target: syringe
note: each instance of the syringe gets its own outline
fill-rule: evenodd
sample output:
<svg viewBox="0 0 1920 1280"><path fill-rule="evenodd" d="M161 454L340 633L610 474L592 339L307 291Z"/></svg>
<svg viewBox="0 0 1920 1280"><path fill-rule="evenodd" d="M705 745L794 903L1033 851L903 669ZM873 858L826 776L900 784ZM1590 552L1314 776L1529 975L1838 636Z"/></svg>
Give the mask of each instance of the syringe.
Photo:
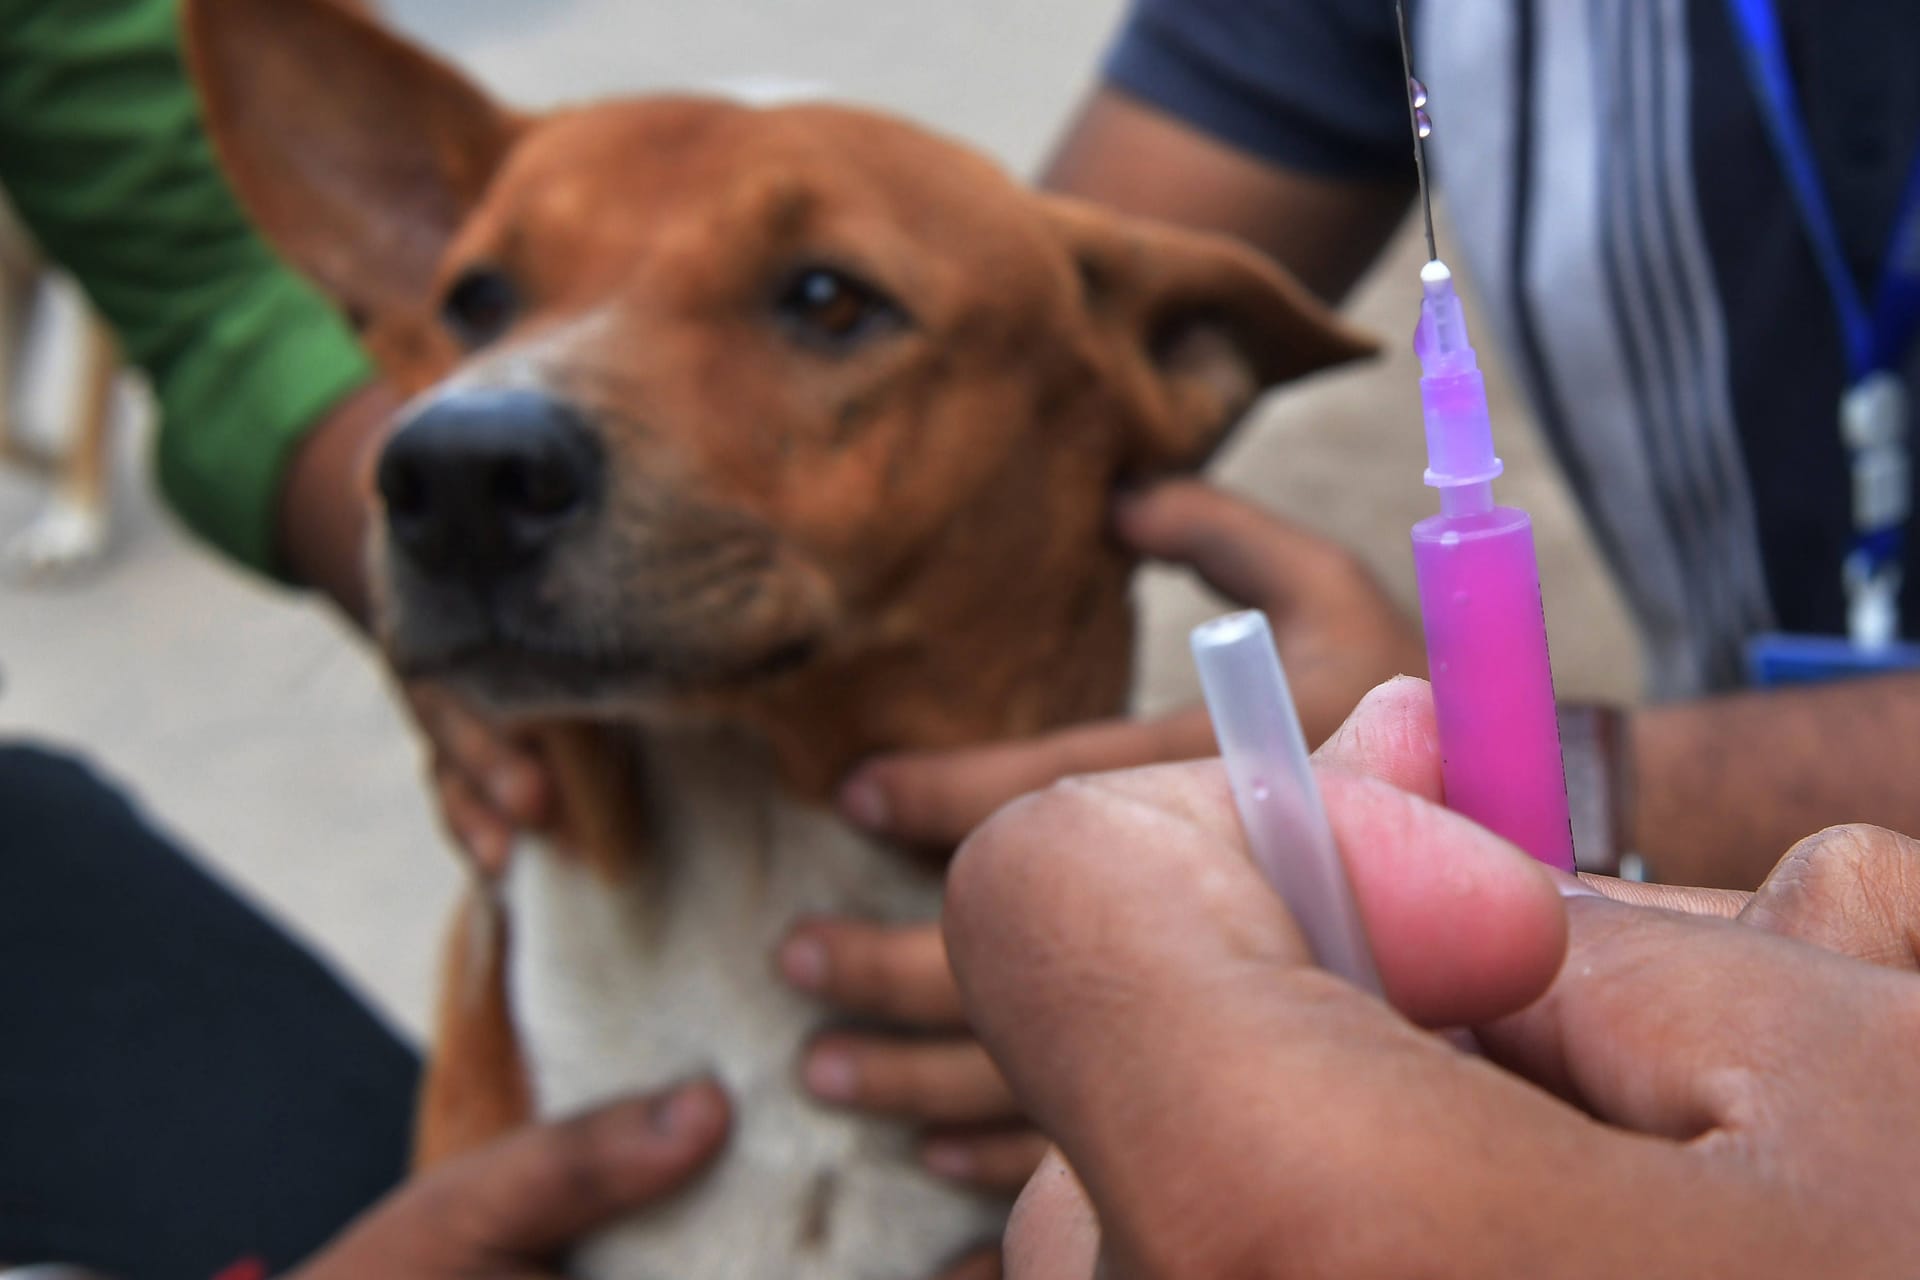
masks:
<svg viewBox="0 0 1920 1280"><path fill-rule="evenodd" d="M1530 517L1519 508L1495 506L1491 483L1504 469L1494 450L1485 387L1451 274L1435 251L1424 147L1432 128L1425 89L1413 75L1404 5L1397 0L1420 190L1430 258L1421 273L1423 293L1414 347L1422 365L1421 390L1429 462L1424 481L1439 490L1441 513L1415 524L1411 538L1437 718L1447 805L1515 844L1542 862L1572 872L1574 853L1537 559Z"/></svg>

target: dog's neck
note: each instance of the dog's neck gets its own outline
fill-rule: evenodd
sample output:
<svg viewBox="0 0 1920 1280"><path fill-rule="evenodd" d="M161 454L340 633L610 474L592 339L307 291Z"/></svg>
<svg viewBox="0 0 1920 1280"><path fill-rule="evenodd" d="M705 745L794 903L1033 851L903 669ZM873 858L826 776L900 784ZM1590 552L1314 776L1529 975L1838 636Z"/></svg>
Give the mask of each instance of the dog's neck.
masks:
<svg viewBox="0 0 1920 1280"><path fill-rule="evenodd" d="M645 865L610 883L535 842L518 850L500 888L512 947L509 1001L538 1115L558 1116L699 1074L719 1081L736 1109L727 1151L692 1195L680 1197L585 1244L569 1273L584 1277L730 1277L835 1280L919 1271L998 1229L1002 1209L937 1182L917 1165L914 1135L904 1127L817 1105L794 1085L794 1062L821 1019L821 1008L776 981L768 961L796 921L825 914L905 925L932 920L939 910L939 876L816 808L784 796L763 741L717 726L657 729L627 785L643 797L653 846Z"/></svg>
<svg viewBox="0 0 1920 1280"><path fill-rule="evenodd" d="M807 805L826 805L839 781L861 760L884 753L939 750L1027 736L1117 712L1123 707L1131 674L1133 635L1127 589L1131 565L1118 552L1104 561L1076 595L1060 598L1055 616L1009 617L999 610L930 640L872 652L759 700L750 715L729 726L753 750L764 750L771 766L757 777L786 798ZM558 784L559 841L612 874L656 841L655 823L633 785L638 760L673 737L635 724L573 724L542 731L542 745Z"/></svg>
<svg viewBox="0 0 1920 1280"><path fill-rule="evenodd" d="M1133 637L1127 587L1129 567L1117 553L1097 566L1080 590L1052 601L1050 614L986 609L946 629L938 638L917 637L888 650L866 653L827 675L775 695L754 724L772 749L779 786L802 802L821 802L859 761L878 754L946 749L1026 736L1121 711L1130 681Z"/></svg>
<svg viewBox="0 0 1920 1280"><path fill-rule="evenodd" d="M563 856L516 856L504 890L514 947L511 998L538 1113L553 1116L701 1071L717 1076L739 1109L727 1156L693 1195L590 1241L577 1260L582 1276L729 1275L817 1280L875 1273L876 1259L930 1264L999 1229L1001 1209L934 1180L915 1160L912 1135L898 1126L815 1105L793 1086L792 1065L821 1013L770 976L767 959L797 919L832 914L906 925L936 918L941 884L937 871L841 821L821 803L849 766L870 752L941 748L1038 731L1118 709L1126 691L1131 645L1124 563L1117 553L1075 598L1032 610L1010 589L1004 608L947 613L961 622L899 646L872 646L786 699L766 699L756 717L628 730L624 741L573 742L567 774L592 790L567 794L567 807L601 843L596 877Z"/></svg>

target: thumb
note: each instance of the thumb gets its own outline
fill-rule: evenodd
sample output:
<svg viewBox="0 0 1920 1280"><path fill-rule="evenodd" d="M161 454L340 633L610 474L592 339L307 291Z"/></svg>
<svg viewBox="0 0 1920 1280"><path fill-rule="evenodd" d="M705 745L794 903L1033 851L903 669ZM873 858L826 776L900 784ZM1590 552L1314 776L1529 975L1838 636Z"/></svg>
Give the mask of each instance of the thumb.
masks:
<svg viewBox="0 0 1920 1280"><path fill-rule="evenodd" d="M945 923L956 975L977 1031L1040 1126L1065 1150L1120 1249L1139 1247L1167 1223L1212 1223L1223 1227L1212 1254L1187 1259L1181 1274L1229 1274L1219 1251L1271 1233L1237 1217L1250 1198L1289 1222L1287 1206L1322 1206L1378 1174L1378 1153L1413 1135L1433 1110L1460 1124L1484 1102L1492 1079L1360 992L1312 971L1306 939L1249 860L1220 766L1211 762L1108 775L1049 790L1004 811L971 837L950 871ZM1451 1026L1513 1011L1546 990L1565 951L1565 910L1540 867L1467 821L1374 779L1324 768L1319 777L1327 809L1390 1000L1412 1021ZM1051 1235L1024 1240L1050 1260L1072 1239ZM1185 1225L1167 1238L1192 1239Z"/></svg>
<svg viewBox="0 0 1920 1280"><path fill-rule="evenodd" d="M1021 1095L1049 1126L1071 1115L1084 1119L1106 1099L1129 1114L1141 1109L1140 1099L1111 1095L1127 1061L1147 1051L1130 1028L1144 1025L1190 1052L1222 1032L1227 990L1248 984L1259 992L1246 1008L1267 1011L1280 1004L1292 971L1311 964L1304 936L1253 866L1217 761L1106 775L1051 789L1005 810L972 836L950 871L945 921L950 957L973 1023ZM1539 865L1464 819L1370 778L1323 768L1319 778L1328 815L1389 999L1411 1021L1432 1027L1470 1024L1512 1012L1545 992L1564 956L1566 919L1555 885Z"/></svg>
<svg viewBox="0 0 1920 1280"><path fill-rule="evenodd" d="M729 1128L729 1107L723 1092L710 1081L684 1086L665 1096L614 1103L562 1122L525 1129L497 1144L444 1166L417 1189L439 1207L451 1232L464 1231L476 1252L507 1262L550 1257L594 1229L653 1202L681 1185L719 1150Z"/></svg>
<svg viewBox="0 0 1920 1280"><path fill-rule="evenodd" d="M1367 693L1336 732L1314 754L1315 762L1375 778L1436 805L1442 802L1444 790L1437 722L1431 684L1415 677L1397 676Z"/></svg>
<svg viewBox="0 0 1920 1280"><path fill-rule="evenodd" d="M1096 1216L1083 1188L1058 1150L1051 1151L1028 1183L1011 1212L1004 1240L1007 1280L1087 1280L1097 1274L1100 1234Z"/></svg>
<svg viewBox="0 0 1920 1280"><path fill-rule="evenodd" d="M1856 825L1830 828L1802 840L1783 858L1741 913L1744 922L1845 955L1908 972L1920 971L1920 844L1906 836L1880 828Z"/></svg>

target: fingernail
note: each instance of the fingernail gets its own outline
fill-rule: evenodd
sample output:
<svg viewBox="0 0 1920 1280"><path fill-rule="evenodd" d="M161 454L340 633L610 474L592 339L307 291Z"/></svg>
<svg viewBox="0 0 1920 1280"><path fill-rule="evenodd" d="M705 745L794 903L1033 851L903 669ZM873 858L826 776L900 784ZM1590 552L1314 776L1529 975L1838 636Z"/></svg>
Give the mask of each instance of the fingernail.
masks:
<svg viewBox="0 0 1920 1280"><path fill-rule="evenodd" d="M923 1147L922 1158L924 1166L937 1175L954 1180L966 1180L973 1177L977 1168L977 1163L970 1149L961 1144L949 1142L930 1142Z"/></svg>
<svg viewBox="0 0 1920 1280"><path fill-rule="evenodd" d="M485 780L485 788L492 805L505 812L513 813L525 807L529 786L525 772L516 766L504 765L495 768L488 773Z"/></svg>
<svg viewBox="0 0 1920 1280"><path fill-rule="evenodd" d="M493 827L474 833L467 845L476 865L485 877L497 877L506 870L511 854L511 840L504 834Z"/></svg>
<svg viewBox="0 0 1920 1280"><path fill-rule="evenodd" d="M789 939L780 950L778 960L781 971L786 981L798 990L810 993L817 993L825 988L830 960L826 946L816 937L801 935Z"/></svg>
<svg viewBox="0 0 1920 1280"><path fill-rule="evenodd" d="M881 832L888 828L891 815L887 796L880 784L870 776L857 775L842 788L839 797L839 804L843 813L858 826L868 831Z"/></svg>
<svg viewBox="0 0 1920 1280"><path fill-rule="evenodd" d="M1144 486L1131 484L1114 490L1110 507L1110 519L1114 527L1124 532L1127 526L1137 515L1146 502L1147 492Z"/></svg>
<svg viewBox="0 0 1920 1280"><path fill-rule="evenodd" d="M1599 891L1589 886L1577 875L1557 871L1552 877L1555 886L1563 898L1590 897L1605 897Z"/></svg>
<svg viewBox="0 0 1920 1280"><path fill-rule="evenodd" d="M846 1102L855 1099L858 1087L858 1068L852 1056L839 1049L816 1050L809 1055L803 1071L804 1082L809 1092L822 1099L837 1102Z"/></svg>
<svg viewBox="0 0 1920 1280"><path fill-rule="evenodd" d="M655 1101L648 1111L648 1122L654 1132L663 1137L681 1136L703 1125L710 1117L714 1103L712 1092L702 1081L679 1086L669 1094Z"/></svg>

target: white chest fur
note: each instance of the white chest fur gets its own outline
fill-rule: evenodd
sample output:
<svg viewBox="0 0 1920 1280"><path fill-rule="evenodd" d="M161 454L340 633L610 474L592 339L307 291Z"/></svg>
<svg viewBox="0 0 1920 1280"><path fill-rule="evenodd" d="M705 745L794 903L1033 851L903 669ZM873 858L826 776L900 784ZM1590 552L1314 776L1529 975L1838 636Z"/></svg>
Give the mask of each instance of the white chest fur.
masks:
<svg viewBox="0 0 1920 1280"><path fill-rule="evenodd" d="M736 744L696 740L656 744L646 790L653 836L645 873L618 887L536 846L519 850L505 888L510 940L510 1000L541 1116L553 1116L706 1072L718 1076L736 1106L732 1141L716 1167L689 1193L593 1240L577 1255L576 1273L592 1280L915 1280L998 1231L1002 1209L937 1182L917 1169L902 1129L827 1110L807 1100L795 1081L799 1050L822 1011L789 993L772 974L773 949L796 919L817 912L893 920L932 919L938 912L938 881L823 813L782 801L761 764Z"/></svg>

